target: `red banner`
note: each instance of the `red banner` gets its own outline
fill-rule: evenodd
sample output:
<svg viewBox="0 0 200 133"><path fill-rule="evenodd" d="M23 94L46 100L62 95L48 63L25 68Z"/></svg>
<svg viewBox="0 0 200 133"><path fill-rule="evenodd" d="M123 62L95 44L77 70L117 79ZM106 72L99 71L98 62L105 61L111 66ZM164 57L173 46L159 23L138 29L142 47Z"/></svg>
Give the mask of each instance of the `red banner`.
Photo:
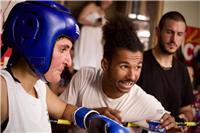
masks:
<svg viewBox="0 0 200 133"><path fill-rule="evenodd" d="M200 28L199 28L188 26L186 32L186 37L184 46L182 48L182 53L184 57L185 62L186 64L191 66L194 65L195 61L197 61L196 58L198 58L199 54L200 50Z"/></svg>
<svg viewBox="0 0 200 133"><path fill-rule="evenodd" d="M188 66L190 66L190 70L188 69L190 74L192 68L193 74L189 76L192 76L192 79L195 79L192 82L194 86L194 89L200 89L200 28L188 26L186 32L185 44L181 47L181 54L177 57L182 61Z"/></svg>
<svg viewBox="0 0 200 133"><path fill-rule="evenodd" d="M3 55L0 56L2 56L1 59L1 61L0 68L5 67L10 56L11 56L12 50L11 48L8 48L6 52L5 51L4 55L2 52L2 50L1 50L1 54L2 54L3 54ZM0 48L2 48L2 44L3 46L1 39L1 34L0 37Z"/></svg>

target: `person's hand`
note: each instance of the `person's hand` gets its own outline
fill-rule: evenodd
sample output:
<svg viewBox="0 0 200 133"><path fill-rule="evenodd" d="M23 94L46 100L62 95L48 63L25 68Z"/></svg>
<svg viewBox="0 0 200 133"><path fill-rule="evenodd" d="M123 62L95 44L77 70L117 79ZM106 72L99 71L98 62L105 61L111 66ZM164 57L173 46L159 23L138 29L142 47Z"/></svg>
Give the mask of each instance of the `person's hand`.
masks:
<svg viewBox="0 0 200 133"><path fill-rule="evenodd" d="M160 121L161 123L161 127L164 128L169 132L183 133L187 131L188 129L181 127L177 126L177 124L174 117L173 118L170 114L166 113L165 113L161 119Z"/></svg>
<svg viewBox="0 0 200 133"><path fill-rule="evenodd" d="M177 126L174 116L173 118L170 114L166 113L165 113L160 120L161 126L161 127L166 129L167 130L171 130L178 127Z"/></svg>
<svg viewBox="0 0 200 133"><path fill-rule="evenodd" d="M189 121L189 120L186 116L185 114L179 114L179 116L178 116L181 120L185 121Z"/></svg>
<svg viewBox="0 0 200 133"><path fill-rule="evenodd" d="M95 108L94 110L98 111L101 115L104 115L120 123L122 122L122 120L120 114L121 112L119 110L108 108L110 107L103 107L99 108Z"/></svg>
<svg viewBox="0 0 200 133"><path fill-rule="evenodd" d="M178 118L179 116L179 120L180 119L184 121L185 123L185 121L189 121L189 120L186 116L185 114L179 114ZM186 126L183 126L181 127L182 126L178 127L181 133L182 132L186 132L190 129Z"/></svg>

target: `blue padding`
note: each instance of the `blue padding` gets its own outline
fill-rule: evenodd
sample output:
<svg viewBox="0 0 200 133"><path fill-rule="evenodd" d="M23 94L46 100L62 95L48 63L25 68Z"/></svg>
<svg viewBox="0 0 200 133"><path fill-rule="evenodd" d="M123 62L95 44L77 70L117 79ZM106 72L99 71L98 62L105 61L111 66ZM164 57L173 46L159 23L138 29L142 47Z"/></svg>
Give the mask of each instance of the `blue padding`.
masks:
<svg viewBox="0 0 200 133"><path fill-rule="evenodd" d="M85 107L81 107L79 108L75 111L74 116L75 124L81 128L86 128L84 129L88 128L86 126L86 119L89 114L94 113L98 114L98 112L94 110L92 110L88 108Z"/></svg>
<svg viewBox="0 0 200 133"><path fill-rule="evenodd" d="M71 15L70 11L61 5L55 2L51 1L46 2L44 1L26 1L17 4L13 7L4 25L4 30L2 36L2 41L4 45L8 45L9 47L13 47L15 51L24 57L35 71L37 75L38 75L42 78L48 70L50 66L54 47L56 41L58 37L62 36L66 36L73 42L77 40L79 36L79 27L74 19Z"/></svg>

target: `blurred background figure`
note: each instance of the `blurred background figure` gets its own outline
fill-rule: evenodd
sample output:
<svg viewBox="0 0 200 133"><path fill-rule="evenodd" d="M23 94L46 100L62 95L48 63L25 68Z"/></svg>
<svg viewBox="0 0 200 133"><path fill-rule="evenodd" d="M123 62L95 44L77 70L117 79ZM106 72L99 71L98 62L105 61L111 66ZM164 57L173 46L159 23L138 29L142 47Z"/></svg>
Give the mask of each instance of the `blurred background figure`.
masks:
<svg viewBox="0 0 200 133"><path fill-rule="evenodd" d="M80 14L78 18L78 22L82 25L81 32L81 36L77 42L76 41L74 52L74 62L73 60L75 70L79 70L81 67L88 66L99 68L100 68L100 64L102 57L103 51L103 47L101 42L102 36L102 28L101 30L102 25L106 22L105 15L106 17L105 12L108 7L112 4L112 1L108 0L104 1L89 2L85 7L84 7Z"/></svg>

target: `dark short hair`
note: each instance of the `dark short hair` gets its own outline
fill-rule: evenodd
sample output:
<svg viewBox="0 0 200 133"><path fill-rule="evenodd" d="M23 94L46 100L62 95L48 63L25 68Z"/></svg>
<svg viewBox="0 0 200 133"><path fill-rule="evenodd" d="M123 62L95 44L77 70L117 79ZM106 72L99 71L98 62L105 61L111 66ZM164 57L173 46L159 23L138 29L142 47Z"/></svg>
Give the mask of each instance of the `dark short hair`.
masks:
<svg viewBox="0 0 200 133"><path fill-rule="evenodd" d="M133 22L127 17L126 17L122 15L117 15L116 17L108 19L107 23L103 26L103 36L104 52L103 57L107 59L110 62L118 49L125 49L129 50L133 52L137 52L138 51L143 52L144 50L144 46L140 41L136 33Z"/></svg>
<svg viewBox="0 0 200 133"><path fill-rule="evenodd" d="M97 6L101 6L101 1L95 1L95 3Z"/></svg>
<svg viewBox="0 0 200 133"><path fill-rule="evenodd" d="M169 12L168 12L162 16L162 18L160 20L159 24L159 28L162 29L164 27L166 20L171 19L169 20L174 20L184 22L185 24L185 26L187 26L186 21L183 15L180 13L176 11L171 11Z"/></svg>

